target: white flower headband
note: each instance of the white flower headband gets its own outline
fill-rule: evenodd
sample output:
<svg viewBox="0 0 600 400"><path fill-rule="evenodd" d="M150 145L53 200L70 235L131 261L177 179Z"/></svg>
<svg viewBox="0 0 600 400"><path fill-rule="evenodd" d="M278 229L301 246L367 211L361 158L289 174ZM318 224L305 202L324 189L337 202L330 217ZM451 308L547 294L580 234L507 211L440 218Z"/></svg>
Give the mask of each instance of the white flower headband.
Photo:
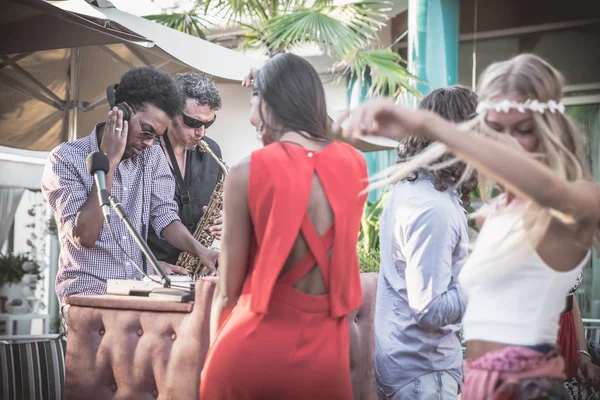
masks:
<svg viewBox="0 0 600 400"><path fill-rule="evenodd" d="M498 112L508 112L512 109L516 109L522 113L526 110L543 113L547 110L553 113L557 111L564 114L565 107L563 103L552 100L545 103L542 103L537 100L528 100L523 103L519 103L505 99L497 103L494 103L483 101L479 103L476 109L476 113L479 114L485 113L489 110L494 110Z"/></svg>

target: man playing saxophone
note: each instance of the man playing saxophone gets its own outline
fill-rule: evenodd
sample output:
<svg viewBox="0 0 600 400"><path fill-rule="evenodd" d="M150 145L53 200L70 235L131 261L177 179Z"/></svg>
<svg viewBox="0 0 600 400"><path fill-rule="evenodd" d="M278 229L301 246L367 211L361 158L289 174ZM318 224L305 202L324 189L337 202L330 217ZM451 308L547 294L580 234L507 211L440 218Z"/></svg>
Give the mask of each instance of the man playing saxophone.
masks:
<svg viewBox="0 0 600 400"><path fill-rule="evenodd" d="M175 199L178 205L181 221L192 234L201 218L217 185L223 178L223 171L207 152L198 147L198 142L203 141L217 158L221 159L221 151L216 142L205 136L207 130L216 120L216 112L221 108L222 100L216 84L207 76L195 73L175 74L174 80L185 100L183 113L172 120L167 131L159 140L176 182ZM166 265L174 272L182 274L189 272L177 262L181 251L158 237L154 231L150 229L147 242L161 264ZM216 239L220 239L222 227L222 219L219 212L212 221L208 221L208 233Z"/></svg>

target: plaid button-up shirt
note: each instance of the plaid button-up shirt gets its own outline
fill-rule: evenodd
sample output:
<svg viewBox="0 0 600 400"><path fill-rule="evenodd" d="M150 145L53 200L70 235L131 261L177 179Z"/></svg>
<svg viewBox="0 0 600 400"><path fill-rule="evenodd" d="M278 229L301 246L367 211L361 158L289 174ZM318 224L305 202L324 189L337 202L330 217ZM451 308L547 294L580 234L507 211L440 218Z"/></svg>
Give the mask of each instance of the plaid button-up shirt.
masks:
<svg viewBox="0 0 600 400"><path fill-rule="evenodd" d="M77 294L86 295L106 294L106 279L141 279L142 275L129 260L114 240L105 222L94 248L86 248L77 244L73 236L76 215L88 198L94 182L93 176L88 173L85 160L89 154L99 150L96 130L97 124L91 135L75 141L61 144L51 151L46 163L41 184L43 192L50 206L54 209L61 249L59 261L59 269L56 279L56 294L62 307L66 297ZM156 144L137 156L122 161L115 170L111 193L120 201L136 230L142 234L142 225L147 226L150 222L155 231L159 233L172 222L179 219L177 205L174 200L175 181L160 146ZM111 226L121 245L139 267L143 267L143 255L117 214L111 209ZM148 273L154 272L148 263Z"/></svg>

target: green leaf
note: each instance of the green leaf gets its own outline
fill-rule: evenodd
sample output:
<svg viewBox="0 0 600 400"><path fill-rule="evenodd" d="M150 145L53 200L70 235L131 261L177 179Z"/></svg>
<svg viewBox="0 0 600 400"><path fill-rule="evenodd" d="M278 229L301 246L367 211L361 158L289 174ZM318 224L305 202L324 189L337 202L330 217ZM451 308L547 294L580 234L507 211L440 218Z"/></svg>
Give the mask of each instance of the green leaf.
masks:
<svg viewBox="0 0 600 400"><path fill-rule="evenodd" d="M41 279L41 268L37 262L25 255L17 255L10 253L6 255L0 255L0 287L6 284L20 283L25 274L34 274L39 279ZM22 268L25 262L32 262L34 266L33 270L26 271Z"/></svg>
<svg viewBox="0 0 600 400"><path fill-rule="evenodd" d="M286 5L281 3L290 3L290 1L251 0L222 0L214 1L208 0L203 2L199 1L196 6L203 5L205 16L209 13L221 16L234 22L238 22L248 19L262 21L266 21Z"/></svg>
<svg viewBox="0 0 600 400"><path fill-rule="evenodd" d="M402 92L408 92L420 98L421 93L416 89L411 81L416 82L420 82L419 78L409 72L405 67L406 61L396 53L387 49L377 49L373 50L361 50L350 53L341 61L334 68L342 70L343 75L355 77L361 81L365 81L367 73L370 75L371 81L370 96L379 95L387 95L395 97L399 96Z"/></svg>
<svg viewBox="0 0 600 400"><path fill-rule="evenodd" d="M386 203L389 196L389 192L382 195L376 202L367 201L364 207L363 214L361 218L361 228L359 232L359 246L366 252L376 249L379 249L379 238L380 218Z"/></svg>
<svg viewBox="0 0 600 400"><path fill-rule="evenodd" d="M380 266L380 248L375 249L365 250L361 247L357 246L358 261L361 273L372 272L379 272Z"/></svg>
<svg viewBox="0 0 600 400"><path fill-rule="evenodd" d="M334 54L339 58L356 49L365 47L378 40L377 32L383 25L382 21L383 11L382 2L356 2L340 5L331 5L331 1L318 1L312 8L298 7L284 14L271 18L265 26L266 41L274 47L287 50L298 44L305 43L317 44L323 51Z"/></svg>
<svg viewBox="0 0 600 400"><path fill-rule="evenodd" d="M163 14L150 15L143 17L149 20L153 21L171 28L193 36L199 37L206 40L206 37L203 31L210 22L206 19L198 14L194 11L188 11L190 12Z"/></svg>

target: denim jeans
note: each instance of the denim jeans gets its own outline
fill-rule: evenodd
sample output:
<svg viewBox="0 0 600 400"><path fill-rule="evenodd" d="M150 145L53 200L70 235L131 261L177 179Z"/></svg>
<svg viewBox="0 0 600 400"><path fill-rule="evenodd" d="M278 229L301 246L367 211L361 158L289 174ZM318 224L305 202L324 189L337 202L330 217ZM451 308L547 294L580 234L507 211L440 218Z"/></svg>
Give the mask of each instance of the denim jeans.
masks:
<svg viewBox="0 0 600 400"><path fill-rule="evenodd" d="M389 397L378 391L379 400L454 400L458 399L458 384L454 378L446 372L442 371L438 371L423 375L415 379L396 392L393 396Z"/></svg>

